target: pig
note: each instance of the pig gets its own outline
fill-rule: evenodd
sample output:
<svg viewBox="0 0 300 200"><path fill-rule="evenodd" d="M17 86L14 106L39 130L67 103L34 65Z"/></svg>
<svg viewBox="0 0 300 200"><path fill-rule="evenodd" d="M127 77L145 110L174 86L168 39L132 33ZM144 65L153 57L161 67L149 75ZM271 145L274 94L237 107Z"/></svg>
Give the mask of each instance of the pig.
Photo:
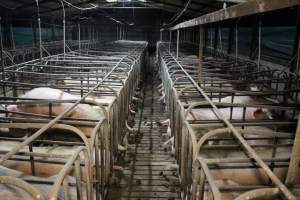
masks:
<svg viewBox="0 0 300 200"><path fill-rule="evenodd" d="M79 97L70 94L57 89L42 87L36 88L29 91L20 97L23 98L44 99L49 100L78 100ZM99 120L104 117L105 117L104 113L99 112L94 109L90 105L86 104L80 104L66 117L79 118L95 120ZM48 116L49 114L49 106L45 104L43 105L28 105L24 104L22 105L11 105L7 107L8 111L23 112L36 114L40 114ZM69 103L61 103L59 104L54 104L52 107L52 116L56 116L60 114L67 109L73 104ZM77 127L88 137L90 137L92 132L93 128L87 127Z"/></svg>

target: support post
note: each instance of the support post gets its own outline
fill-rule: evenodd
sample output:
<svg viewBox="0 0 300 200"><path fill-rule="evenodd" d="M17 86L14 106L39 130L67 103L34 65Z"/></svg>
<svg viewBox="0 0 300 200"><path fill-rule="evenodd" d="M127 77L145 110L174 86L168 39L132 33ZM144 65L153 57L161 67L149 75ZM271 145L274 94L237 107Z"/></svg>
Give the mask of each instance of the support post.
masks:
<svg viewBox="0 0 300 200"><path fill-rule="evenodd" d="M41 22L39 9L38 0L36 0L37 7L38 13L38 22L39 38L39 49L40 57L40 61L42 61L43 54L42 47L42 42L41 27Z"/></svg>
<svg viewBox="0 0 300 200"><path fill-rule="evenodd" d="M52 41L55 41L55 22L53 18L52 17L51 23L52 21L51 31L51 35Z"/></svg>
<svg viewBox="0 0 300 200"><path fill-rule="evenodd" d="M1 77L4 82L5 80L5 70L4 61L3 48L4 50L3 43L2 27L2 17L0 17L0 38L1 54L0 52L1 56L1 67L2 77ZM6 96L6 91L4 83L2 86L2 91L4 96Z"/></svg>
<svg viewBox="0 0 300 200"><path fill-rule="evenodd" d="M300 36L299 34L298 43L298 49L297 54L296 67L294 68L293 72L298 75L300 74Z"/></svg>
<svg viewBox="0 0 300 200"><path fill-rule="evenodd" d="M5 78L4 71L4 62L3 47L3 42L2 27L2 17L0 17L0 37L1 53L1 66L2 76L2 80L6 79Z"/></svg>
<svg viewBox="0 0 300 200"><path fill-rule="evenodd" d="M261 53L261 41L262 33L261 35L262 25L262 19L260 15L259 20L258 35L258 55L257 66L257 70L260 71Z"/></svg>
<svg viewBox="0 0 300 200"><path fill-rule="evenodd" d="M10 36L11 40L12 48L15 49L15 43L13 29L12 18L10 21Z"/></svg>
<svg viewBox="0 0 300 200"><path fill-rule="evenodd" d="M229 33L229 37L228 41L229 39L228 44L227 53L228 55L231 54L232 50L233 43L234 33L234 26L233 24L230 28Z"/></svg>
<svg viewBox="0 0 300 200"><path fill-rule="evenodd" d="M235 59L237 65L238 57L238 39L239 41L238 34L238 20L236 21L235 32Z"/></svg>
<svg viewBox="0 0 300 200"><path fill-rule="evenodd" d="M213 50L214 48L214 53L216 53L218 45L218 31L219 33L218 27L220 26L216 25L214 35L214 43Z"/></svg>
<svg viewBox="0 0 300 200"><path fill-rule="evenodd" d="M172 33L173 32L169 31L169 52L171 55L171 47L172 37Z"/></svg>
<svg viewBox="0 0 300 200"><path fill-rule="evenodd" d="M62 0L60 0L62 6L63 14L63 56L65 56L66 50L66 31L65 20L65 15L66 17L65 12L64 4Z"/></svg>
<svg viewBox="0 0 300 200"><path fill-rule="evenodd" d="M37 46L37 39L36 28L36 24L35 20L32 20L32 33L34 46Z"/></svg>
<svg viewBox="0 0 300 200"><path fill-rule="evenodd" d="M180 36L180 29L177 29L177 42L176 53L176 57L178 60L179 54L179 50Z"/></svg>
<svg viewBox="0 0 300 200"><path fill-rule="evenodd" d="M296 58L298 59L299 55L298 53L299 51L299 46L300 30L300 7L298 7L296 22L296 30L294 39L293 52L293 58ZM295 59L294 60L291 64L290 69L291 72L296 72L294 73L299 74L299 65L298 67L299 63L298 60L297 60Z"/></svg>
<svg viewBox="0 0 300 200"><path fill-rule="evenodd" d="M160 41L162 41L162 30L160 30Z"/></svg>
<svg viewBox="0 0 300 200"><path fill-rule="evenodd" d="M203 56L204 40L204 28L201 24L199 30L199 61L198 76L198 83L201 83L202 73Z"/></svg>
<svg viewBox="0 0 300 200"><path fill-rule="evenodd" d="M81 50L81 35L80 22L78 25L78 49L80 53Z"/></svg>

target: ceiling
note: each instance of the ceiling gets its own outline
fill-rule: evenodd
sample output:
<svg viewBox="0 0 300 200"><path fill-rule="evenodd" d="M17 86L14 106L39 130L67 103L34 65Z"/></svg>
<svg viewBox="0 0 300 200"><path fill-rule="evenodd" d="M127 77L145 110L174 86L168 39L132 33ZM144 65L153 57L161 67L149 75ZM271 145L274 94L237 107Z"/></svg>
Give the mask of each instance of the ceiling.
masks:
<svg viewBox="0 0 300 200"><path fill-rule="evenodd" d="M186 6L190 0L38 0L39 7L39 11L42 17L48 17L58 19L62 17L62 5L60 1L64 1L64 6L68 20L75 20L83 17L96 16L118 16L118 14L123 14L129 13L130 15L134 14L150 12L164 12L171 17L177 14L181 13L180 18L176 19L173 23L177 23L181 21L215 11L223 8L224 1L226 1L228 7L235 3L228 3L227 0L191 0L187 7ZM5 13L14 18L34 18L37 14L37 5L36 0L0 0L0 9L1 13ZM238 2L238 0L230 0L233 2ZM186 10L183 12L185 6Z"/></svg>

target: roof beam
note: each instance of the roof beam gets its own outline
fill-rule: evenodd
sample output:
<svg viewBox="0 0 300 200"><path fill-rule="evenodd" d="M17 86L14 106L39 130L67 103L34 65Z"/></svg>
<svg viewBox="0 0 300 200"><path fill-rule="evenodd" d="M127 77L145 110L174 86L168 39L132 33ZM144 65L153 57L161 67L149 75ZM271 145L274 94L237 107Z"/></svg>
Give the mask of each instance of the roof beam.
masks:
<svg viewBox="0 0 300 200"><path fill-rule="evenodd" d="M300 0L249 0L248 2L242 3L211 13L192 19L181 23L169 29L169 30L173 30L185 28L202 25L203 24L207 24L221 21L231 19L237 18L270 11L277 10L294 6L300 5Z"/></svg>

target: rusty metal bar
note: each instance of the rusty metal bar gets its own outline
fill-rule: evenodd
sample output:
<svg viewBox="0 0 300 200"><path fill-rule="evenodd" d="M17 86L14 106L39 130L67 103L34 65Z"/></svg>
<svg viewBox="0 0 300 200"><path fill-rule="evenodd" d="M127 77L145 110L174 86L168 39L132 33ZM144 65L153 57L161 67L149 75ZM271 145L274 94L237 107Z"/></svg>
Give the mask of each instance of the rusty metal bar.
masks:
<svg viewBox="0 0 300 200"><path fill-rule="evenodd" d="M248 2L242 3L211 13L192 19L181 23L175 26L170 28L169 30L175 30L185 28L207 24L223 21L225 20L237 18L255 14L267 12L295 6L300 5L300 1L298 0L249 0Z"/></svg>
<svg viewBox="0 0 300 200"><path fill-rule="evenodd" d="M30 185L30 184L26 182L21 179L9 176L0 176L0 184L7 184L16 186L22 189L31 195L32 198L36 200L43 200L45 199L42 193L41 193L36 189Z"/></svg>
<svg viewBox="0 0 300 200"><path fill-rule="evenodd" d="M204 41L205 43L204 36L204 28L205 27L201 26L199 28L199 61L198 76L198 82L200 83L202 78L202 74L203 62L203 55Z"/></svg>

